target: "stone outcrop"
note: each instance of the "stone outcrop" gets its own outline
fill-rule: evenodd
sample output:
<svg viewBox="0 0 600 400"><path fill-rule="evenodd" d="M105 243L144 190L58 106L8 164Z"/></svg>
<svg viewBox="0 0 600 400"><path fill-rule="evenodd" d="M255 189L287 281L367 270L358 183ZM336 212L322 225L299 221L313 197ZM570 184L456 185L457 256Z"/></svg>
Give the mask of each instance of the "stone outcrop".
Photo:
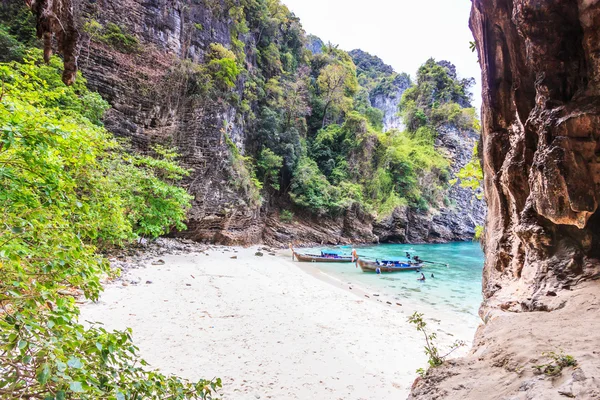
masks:
<svg viewBox="0 0 600 400"><path fill-rule="evenodd" d="M390 93L376 92L372 94L370 100L373 107L379 109L384 113L383 120L383 128L386 132L392 129L404 130L405 126L401 116L399 114L398 106L405 90L409 88L411 83L409 77L401 74L396 76L393 83L394 92Z"/></svg>
<svg viewBox="0 0 600 400"><path fill-rule="evenodd" d="M56 42L56 46L59 53L63 56L64 64L64 69L62 79L65 84L70 85L75 81L78 68L77 64L79 32L76 25L74 5L71 0L25 0L25 3L29 6L36 17L36 29L38 38L42 39L44 50L44 58L47 63L53 53L54 42Z"/></svg>
<svg viewBox="0 0 600 400"><path fill-rule="evenodd" d="M583 0L524 1L494 0L474 2L471 24L476 39L483 71L483 154L486 196L489 208L485 240L486 263L484 279L484 291L487 307L506 301L515 302L513 308L528 310L547 310L548 291L559 291L598 275L600 251L600 214L598 210L600 185L600 2Z"/></svg>
<svg viewBox="0 0 600 400"><path fill-rule="evenodd" d="M471 355L428 372L426 379L415 382L412 399L556 399L563 398L600 399L600 385L597 379L600 354L589 343L597 343L598 283L592 281L600 279L600 214L598 207L600 190L600 0L473 0L471 27L476 39L483 75L483 161L488 212L485 236L484 301L480 313L485 323L478 331ZM562 351L577 359L577 368L567 367L557 376L533 375L533 366L553 361L541 353Z"/></svg>

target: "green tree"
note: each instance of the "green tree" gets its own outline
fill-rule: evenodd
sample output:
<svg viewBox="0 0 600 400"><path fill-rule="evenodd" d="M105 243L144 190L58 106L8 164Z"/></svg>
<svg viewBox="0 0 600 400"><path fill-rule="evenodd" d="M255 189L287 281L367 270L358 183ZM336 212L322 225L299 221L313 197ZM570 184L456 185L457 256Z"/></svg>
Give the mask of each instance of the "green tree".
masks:
<svg viewBox="0 0 600 400"><path fill-rule="evenodd" d="M257 164L258 166L260 176L262 176L262 181L265 186L269 185L273 190L280 191L279 175L283 164L283 157L277 155L271 150L265 147L260 153Z"/></svg>
<svg viewBox="0 0 600 400"><path fill-rule="evenodd" d="M338 64L330 64L323 68L317 80L317 84L319 89L322 94L324 106L323 113L322 127L325 127L328 114L333 111L348 111L352 105L352 98L347 94L353 94L356 89L355 82L356 77L342 65Z"/></svg>
<svg viewBox="0 0 600 400"><path fill-rule="evenodd" d="M455 68L451 63L444 61L437 62L433 59L430 59L418 69L416 82L404 92L401 100L400 111L409 130L414 131L423 126L437 127L449 122L462 129L475 129L479 126L475 116L475 110L471 108L469 88L473 85L474 79L457 79Z"/></svg>

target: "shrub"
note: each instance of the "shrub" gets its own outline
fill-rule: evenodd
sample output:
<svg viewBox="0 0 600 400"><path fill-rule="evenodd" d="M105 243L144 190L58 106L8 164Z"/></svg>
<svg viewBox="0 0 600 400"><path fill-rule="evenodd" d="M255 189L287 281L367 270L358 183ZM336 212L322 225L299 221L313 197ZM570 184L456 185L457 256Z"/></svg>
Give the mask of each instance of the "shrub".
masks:
<svg viewBox="0 0 600 400"><path fill-rule="evenodd" d="M240 153L238 148L228 135L224 133L226 143L230 152L230 163L232 170L233 183L237 189L241 190L249 201L250 205L257 206L263 202L259 191L263 188L263 185L256 176L255 165L254 167L252 157L245 157Z"/></svg>
<svg viewBox="0 0 600 400"><path fill-rule="evenodd" d="M457 177L460 181L460 186L472 190L475 194L477 198L482 199L483 197L482 187L484 178L480 160L479 159L477 145L473 148L473 153L471 161L464 166L457 174Z"/></svg>
<svg viewBox="0 0 600 400"><path fill-rule="evenodd" d="M140 49L140 45L138 39L134 36L128 33L121 27L111 22L107 23L99 37L99 40L124 53L137 53Z"/></svg>
<svg viewBox="0 0 600 400"><path fill-rule="evenodd" d="M563 369L567 367L574 367L578 364L576 360L573 356L565 354L562 350L560 353L553 352L543 353L542 355L550 359L551 360L547 364L537 365L532 367L539 373L542 373L549 376L556 376L561 374Z"/></svg>
<svg viewBox="0 0 600 400"><path fill-rule="evenodd" d="M282 210L279 217L282 222L286 223L290 223L292 222L294 217L294 213L288 210Z"/></svg>
<svg viewBox="0 0 600 400"><path fill-rule="evenodd" d="M234 87L238 76L242 70L238 67L235 54L230 50L226 49L223 45L216 43L210 44L210 50L208 56L208 67L218 85L224 90Z"/></svg>
<svg viewBox="0 0 600 400"><path fill-rule="evenodd" d="M25 48L14 36L10 34L8 28L0 24L0 62L21 61L25 55Z"/></svg>
<svg viewBox="0 0 600 400"><path fill-rule="evenodd" d="M416 312L408 318L408 322L415 325L416 330L423 333L425 341L425 353L428 357L428 363L430 367L434 368L439 366L457 349L466 345L463 341L455 341L450 348L445 354L441 354L435 343L437 337L436 333L429 333L427 329L427 325L424 319L424 314ZM416 371L423 376L425 374L425 370L419 369Z"/></svg>
<svg viewBox="0 0 600 400"><path fill-rule="evenodd" d="M319 214L326 214L332 207L333 201L331 192L332 192L331 186L324 175L320 171L315 161L307 157L301 158L295 171L290 194L293 202L300 206L308 208Z"/></svg>
<svg viewBox="0 0 600 400"><path fill-rule="evenodd" d="M54 56L49 66L42 63L40 50L27 55L25 63L0 64L5 90L0 105L0 209L3 219L0 233L0 397L59 399L85 398L104 399L211 399L221 380L192 383L150 371L132 343L130 331L110 332L98 326L84 328L78 321L79 313L73 297L64 294L80 289L86 298L96 300L101 290L100 278L112 274L104 257L97 254L96 249L106 244L124 244L142 235L154 236L167 232L173 227L181 227L191 198L184 191L168 184L179 179L186 172L173 162L175 153L157 147L158 159L129 155L96 120L107 106L98 95L87 91L84 78L79 77L74 86L65 87L60 80L61 62Z"/></svg>
<svg viewBox="0 0 600 400"><path fill-rule="evenodd" d="M259 155L258 162L257 162L259 173L262 178L263 185L268 185L275 190L280 190L279 176L283 163L283 157L276 155L273 151L268 148L264 148Z"/></svg>

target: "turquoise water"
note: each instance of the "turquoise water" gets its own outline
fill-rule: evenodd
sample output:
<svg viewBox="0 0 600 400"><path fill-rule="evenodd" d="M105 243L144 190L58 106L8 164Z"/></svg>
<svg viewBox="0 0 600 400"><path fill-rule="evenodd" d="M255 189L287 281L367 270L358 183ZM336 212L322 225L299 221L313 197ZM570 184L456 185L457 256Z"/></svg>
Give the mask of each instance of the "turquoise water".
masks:
<svg viewBox="0 0 600 400"><path fill-rule="evenodd" d="M369 259L407 260L405 253L409 252L412 256L417 255L422 259L442 264L426 264L422 271L427 279L423 283L417 280L420 274L413 271L379 274L365 273L353 264L313 263L312 265L328 275L346 283L360 286L386 296L393 297L396 301L409 303L413 305L422 305L425 310L434 310L437 316L451 316L475 328L479 322L478 309L482 301L481 284L484 257L479 243L463 242L460 243L413 245L387 244L357 247L358 254ZM328 250L349 255L352 248L348 246L311 249L315 251Z"/></svg>

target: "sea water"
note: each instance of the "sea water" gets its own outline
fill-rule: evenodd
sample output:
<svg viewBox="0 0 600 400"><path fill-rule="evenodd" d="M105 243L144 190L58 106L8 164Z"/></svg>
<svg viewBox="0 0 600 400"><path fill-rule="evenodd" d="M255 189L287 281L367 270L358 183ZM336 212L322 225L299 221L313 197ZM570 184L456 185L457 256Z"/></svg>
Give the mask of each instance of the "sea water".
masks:
<svg viewBox="0 0 600 400"><path fill-rule="evenodd" d="M357 253L366 259L373 260L394 260L407 261L406 253L433 263L424 263L421 272L409 271L377 274L364 272L354 264L346 263L313 263L312 265L331 277L346 284L359 286L371 292L393 299L395 303L400 303L424 314L431 319L443 321L446 328L471 337L480 322L478 315L478 309L482 301L482 271L484 259L480 244L473 242L416 245L412 244L387 244L356 247ZM310 249L305 252L331 251L349 256L353 247L347 246ZM426 276L426 281L419 281L422 272Z"/></svg>

